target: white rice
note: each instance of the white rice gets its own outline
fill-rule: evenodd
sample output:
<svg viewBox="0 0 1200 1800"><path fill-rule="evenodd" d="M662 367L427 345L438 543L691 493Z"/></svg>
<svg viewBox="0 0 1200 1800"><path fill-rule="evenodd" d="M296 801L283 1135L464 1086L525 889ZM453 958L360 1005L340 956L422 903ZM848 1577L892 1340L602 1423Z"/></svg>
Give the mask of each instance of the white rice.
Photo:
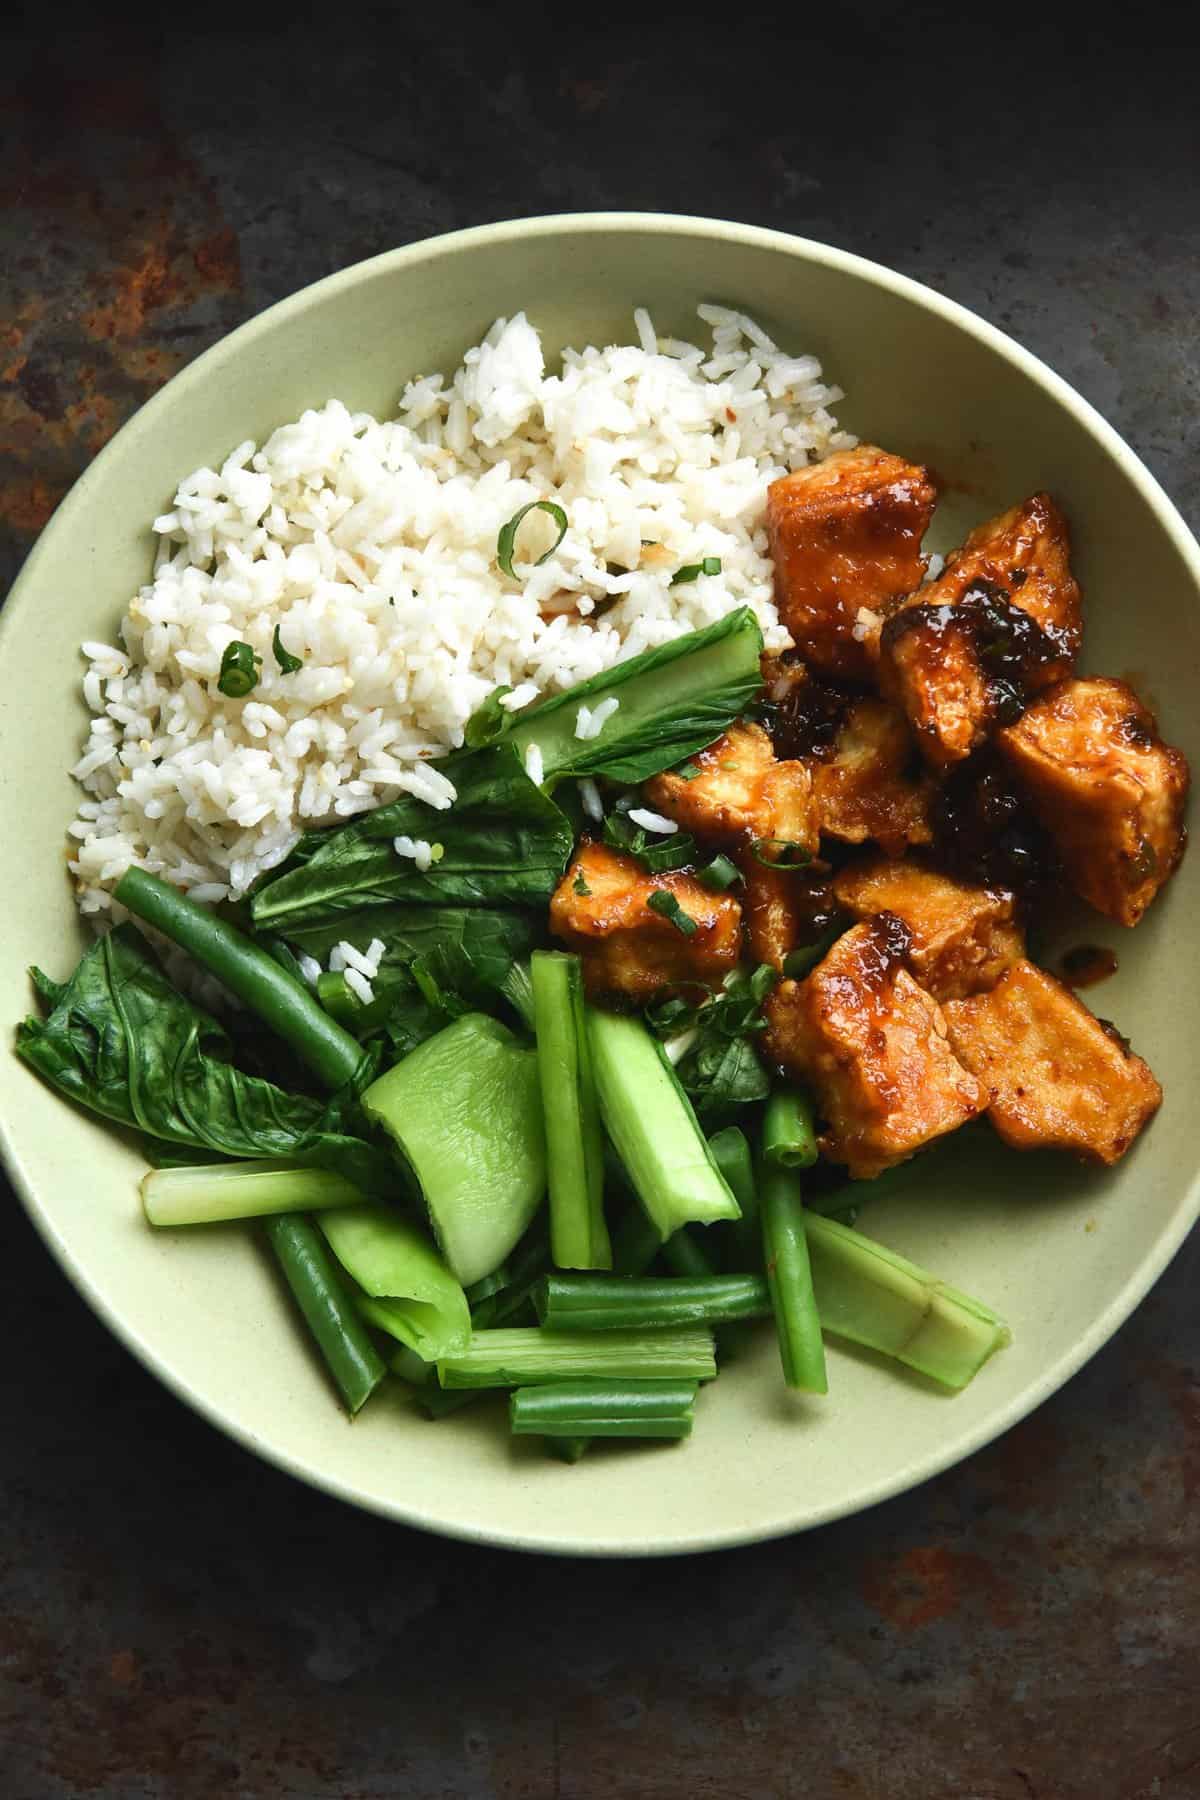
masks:
<svg viewBox="0 0 1200 1800"><path fill-rule="evenodd" d="M131 601L113 643L87 642L83 692L94 719L75 774L88 794L71 829L79 903L86 913L106 911L110 887L134 861L209 902L239 896L286 857L305 828L339 821L408 793L435 811L453 805L454 787L430 761L461 744L466 719L496 684L511 686L510 711L749 604L772 651L790 643L776 616L763 513L770 480L850 442L828 411L841 392L824 384L815 359L787 355L744 315L703 305L713 350L658 336L642 308L634 315L639 344L566 351L559 371L547 373L538 334L523 314L497 322L449 381L437 374L408 383L395 418L383 422L334 400L276 431L261 448L247 440L220 465L189 474L153 527L159 541L154 577ZM568 513L568 531L543 564L556 527L541 511L522 522L511 579L496 564L498 531L523 505L550 497ZM261 658L258 683L244 699L226 699L217 686L223 652L240 639ZM722 572L670 587L672 573L710 556ZM302 669L284 675L271 649L276 628ZM424 837L402 853L421 863L432 848ZM533 745L526 765L538 780L541 758Z"/></svg>

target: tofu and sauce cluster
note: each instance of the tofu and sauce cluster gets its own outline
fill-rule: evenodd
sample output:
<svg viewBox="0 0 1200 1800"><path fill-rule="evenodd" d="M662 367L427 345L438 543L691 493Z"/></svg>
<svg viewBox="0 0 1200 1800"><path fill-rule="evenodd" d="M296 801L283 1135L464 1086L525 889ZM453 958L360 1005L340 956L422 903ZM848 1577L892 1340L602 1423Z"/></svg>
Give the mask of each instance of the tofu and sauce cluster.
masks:
<svg viewBox="0 0 1200 1800"><path fill-rule="evenodd" d="M977 527L932 580L922 546L938 496L932 473L873 446L858 446L774 482L767 500L777 606L795 649L764 664L764 703L684 767L646 782L642 802L736 864L741 881L714 893L686 868L655 876L635 856L585 837L551 904L551 929L581 954L589 994L638 1003L717 984L743 960L771 964L781 975L765 1002L764 1057L786 1077L807 1084L817 1100L823 1154L855 1178L871 1178L981 1114L1015 1149L1058 1148L1098 1164L1116 1163L1159 1107L1162 1090L1147 1065L1056 976L1027 958L1026 932L1055 897L1071 891L1118 925L1135 926L1181 860L1189 769L1182 753L1161 741L1153 715L1124 680L1075 674L1082 634L1081 591L1072 573L1067 520L1044 492ZM801 980L784 973L799 948L828 946Z"/></svg>

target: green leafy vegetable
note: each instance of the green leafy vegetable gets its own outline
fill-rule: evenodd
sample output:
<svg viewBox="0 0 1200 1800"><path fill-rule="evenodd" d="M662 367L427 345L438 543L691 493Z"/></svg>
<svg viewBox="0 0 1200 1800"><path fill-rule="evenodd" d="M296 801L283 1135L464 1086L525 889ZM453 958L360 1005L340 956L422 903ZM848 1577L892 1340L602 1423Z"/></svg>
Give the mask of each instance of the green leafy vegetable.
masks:
<svg viewBox="0 0 1200 1800"><path fill-rule="evenodd" d="M699 562L680 567L671 578L669 585L673 586L692 582L701 576L715 576L721 573L722 565L720 557L708 556Z"/></svg>
<svg viewBox="0 0 1200 1800"><path fill-rule="evenodd" d="M762 634L750 608L738 608L709 627L632 658L509 719L504 737L521 751L534 742L542 753L544 780L549 784L567 777L601 776L636 785L711 744L746 708L761 689ZM575 733L580 702L592 707L610 694L621 702L595 739L578 739Z"/></svg>
<svg viewBox="0 0 1200 1800"><path fill-rule="evenodd" d="M324 963L337 943L344 940L364 949L375 938L386 946L371 987L376 998L366 1007L334 975L322 975L317 986L323 1005L329 990L341 1022L365 1040L378 1033L389 1041L394 1056L402 1056L468 1009L494 1010L499 994L521 1015L522 1007L512 988L516 971L541 940L540 922L532 913L503 909L396 905L362 909L290 931L294 947Z"/></svg>
<svg viewBox="0 0 1200 1800"><path fill-rule="evenodd" d="M135 926L116 927L87 951L67 984L54 989L39 982L40 991L58 995L47 1018L27 1018L17 1030L17 1052L58 1090L95 1113L168 1143L196 1146L213 1155L243 1159L278 1158L335 1170L366 1194L394 1192L397 1174L388 1157L358 1135L358 1109L345 1094L326 1101L286 1091L233 1066L230 1038L217 1022L170 986Z"/></svg>
<svg viewBox="0 0 1200 1800"><path fill-rule="evenodd" d="M685 936L690 938L695 935L698 929L697 921L684 911L675 894L668 889L659 889L648 895L646 904L649 908L667 919Z"/></svg>
<svg viewBox="0 0 1200 1800"><path fill-rule="evenodd" d="M765 1027L760 1006L777 977L774 970L764 963L749 975L741 970L727 977L720 992L697 1009L693 1021L699 1035L678 1063L676 1072L699 1117L711 1128L730 1121L739 1109L767 1098L770 1082L750 1039Z"/></svg>
<svg viewBox="0 0 1200 1800"><path fill-rule="evenodd" d="M298 672L303 666L303 659L292 654L282 645L280 626L276 624L273 636L272 650L278 667L282 673L287 674Z"/></svg>
<svg viewBox="0 0 1200 1800"><path fill-rule="evenodd" d="M527 1228L546 1190L546 1153L536 1055L494 1019L476 1013L462 1017L425 1042L366 1089L361 1100L365 1114L395 1140L418 1179L439 1245L457 1279L467 1286L491 1273L508 1255Z"/></svg>
<svg viewBox="0 0 1200 1800"><path fill-rule="evenodd" d="M400 902L439 905L542 904L548 899L562 874L573 847L573 833L565 815L528 777L511 742L449 758L439 766L458 788L455 806L438 817L438 833L445 855L424 872L394 852L391 840L398 835L421 837L429 832L430 808L407 796L333 831L302 862L258 888L252 903L253 922L296 943L299 928L334 919L348 911Z"/></svg>
<svg viewBox="0 0 1200 1800"><path fill-rule="evenodd" d="M501 529L497 540L497 563L504 573L515 579L514 556L517 531L524 518L532 511L542 511L551 517L558 528L558 534L550 548L535 561L534 566L540 566L550 559L561 543L568 529L568 518L564 509L556 503L548 500L537 500L522 506Z"/></svg>
<svg viewBox="0 0 1200 1800"><path fill-rule="evenodd" d="M394 1337L428 1361L463 1350L471 1338L470 1310L463 1289L446 1267L425 1234L391 1210L377 1205L362 1204L322 1215L318 1222L337 1260L363 1291L356 1299L357 1309L367 1322Z"/></svg>
<svg viewBox="0 0 1200 1800"><path fill-rule="evenodd" d="M254 651L251 645L243 641L235 640L228 645L223 653L217 685L221 693L232 698L242 698L252 691L259 681L258 671L262 660Z"/></svg>
<svg viewBox="0 0 1200 1800"><path fill-rule="evenodd" d="M504 734L512 715L500 702L514 690L508 685L501 685L494 689L468 719L464 729L464 742L468 750L484 748L499 740Z"/></svg>

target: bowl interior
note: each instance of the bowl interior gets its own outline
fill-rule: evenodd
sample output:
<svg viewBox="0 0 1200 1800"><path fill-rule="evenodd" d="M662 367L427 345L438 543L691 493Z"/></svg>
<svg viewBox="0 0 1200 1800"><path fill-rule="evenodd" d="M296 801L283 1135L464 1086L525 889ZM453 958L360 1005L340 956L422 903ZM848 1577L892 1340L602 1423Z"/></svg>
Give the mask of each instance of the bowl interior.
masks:
<svg viewBox="0 0 1200 1800"><path fill-rule="evenodd" d="M1198 862L1191 858L1134 935L1087 915L1063 933L1118 948L1120 972L1091 998L1132 1038L1165 1083L1166 1104L1145 1139L1113 1174L1001 1151L985 1129L966 1133L915 1165L902 1192L866 1210L864 1227L1000 1309L1012 1323L1015 1342L955 1399L868 1356L833 1347L827 1400L796 1399L780 1386L768 1333L702 1396L694 1439L681 1449L599 1450L573 1470L508 1437L492 1405L433 1426L384 1397L347 1425L251 1230L151 1233L139 1215L137 1154L50 1094L13 1056L0 1057L0 1122L10 1169L45 1238L95 1308L164 1379L242 1442L325 1488L402 1520L471 1537L556 1550L635 1553L708 1547L767 1536L849 1512L945 1467L1042 1400L1116 1328L1172 1254L1197 1212L1197 1143L1187 1103L1200 1078L1200 1039L1178 999L1194 978ZM78 641L109 636L151 561L148 521L168 503L177 477L331 396L386 414L408 376L453 365L498 315L525 308L552 353L564 344L628 340L634 304L647 305L660 329L695 333L694 304L709 299L745 308L791 349L815 352L847 394L839 415L856 432L931 463L947 485L934 540L949 547L970 523L1042 486L1057 494L1072 523L1088 621L1085 668L1132 677L1191 759L1200 758L1200 721L1192 704L1200 657L1196 551L1156 486L1114 436L1030 358L934 297L851 258L748 228L644 217L542 221L486 229L392 254L333 278L252 322L175 379L98 457L46 530L0 622L0 832L23 877L9 888L0 1014L13 1023L29 1008L28 964L64 976L83 943L64 868L64 832L77 800L68 772L83 727Z"/></svg>

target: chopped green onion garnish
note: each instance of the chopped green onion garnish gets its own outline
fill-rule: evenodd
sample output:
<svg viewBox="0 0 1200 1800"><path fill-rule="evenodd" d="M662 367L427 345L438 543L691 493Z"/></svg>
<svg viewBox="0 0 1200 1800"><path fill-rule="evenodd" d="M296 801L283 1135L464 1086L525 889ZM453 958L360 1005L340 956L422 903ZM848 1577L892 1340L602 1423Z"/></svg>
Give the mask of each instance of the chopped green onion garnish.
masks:
<svg viewBox="0 0 1200 1800"><path fill-rule="evenodd" d="M222 658L217 686L226 697L241 698L251 692L258 682L258 668L262 659L254 651L251 645L243 641L235 640L227 646Z"/></svg>
<svg viewBox="0 0 1200 1800"><path fill-rule="evenodd" d="M291 674L300 670L303 666L303 659L292 654L283 646L280 633L280 627L277 623L274 631L272 648L276 662L281 672L285 674Z"/></svg>
<svg viewBox="0 0 1200 1800"><path fill-rule="evenodd" d="M723 892L742 880L742 876L731 859L722 854L718 854L708 863L696 871L696 879L711 892Z"/></svg>
<svg viewBox="0 0 1200 1800"><path fill-rule="evenodd" d="M682 934L690 938L698 931L698 923L685 912L674 893L666 889L660 889L651 894L647 900L647 905L653 910L669 920Z"/></svg>
<svg viewBox="0 0 1200 1800"><path fill-rule="evenodd" d="M547 513L554 521L558 528L558 536L548 550L536 560L534 567L543 565L556 551L568 529L568 519L565 510L555 503L547 500L538 500L529 503L519 509L500 531L497 543L497 562L502 571L511 577L516 578L513 564L517 531L522 521L530 511L539 510Z"/></svg>
<svg viewBox="0 0 1200 1800"><path fill-rule="evenodd" d="M681 765L672 772L680 778L689 782L696 779L702 775L704 771L696 762L687 761Z"/></svg>
<svg viewBox="0 0 1200 1800"><path fill-rule="evenodd" d="M663 873L682 868L696 860L697 848L694 838L687 834L678 833L664 841L650 841L638 854L645 867L652 873Z"/></svg>
<svg viewBox="0 0 1200 1800"><path fill-rule="evenodd" d="M677 585L693 581L702 575L713 576L720 574L722 567L721 560L714 556L707 556L701 562L682 566L672 577L669 585Z"/></svg>
<svg viewBox="0 0 1200 1800"><path fill-rule="evenodd" d="M784 870L805 867L813 862L812 853L799 842L775 837L754 839L749 848L756 861L767 867Z"/></svg>
<svg viewBox="0 0 1200 1800"><path fill-rule="evenodd" d="M574 893L583 897L590 897L592 891L586 882L582 869L577 874L573 886Z"/></svg>

